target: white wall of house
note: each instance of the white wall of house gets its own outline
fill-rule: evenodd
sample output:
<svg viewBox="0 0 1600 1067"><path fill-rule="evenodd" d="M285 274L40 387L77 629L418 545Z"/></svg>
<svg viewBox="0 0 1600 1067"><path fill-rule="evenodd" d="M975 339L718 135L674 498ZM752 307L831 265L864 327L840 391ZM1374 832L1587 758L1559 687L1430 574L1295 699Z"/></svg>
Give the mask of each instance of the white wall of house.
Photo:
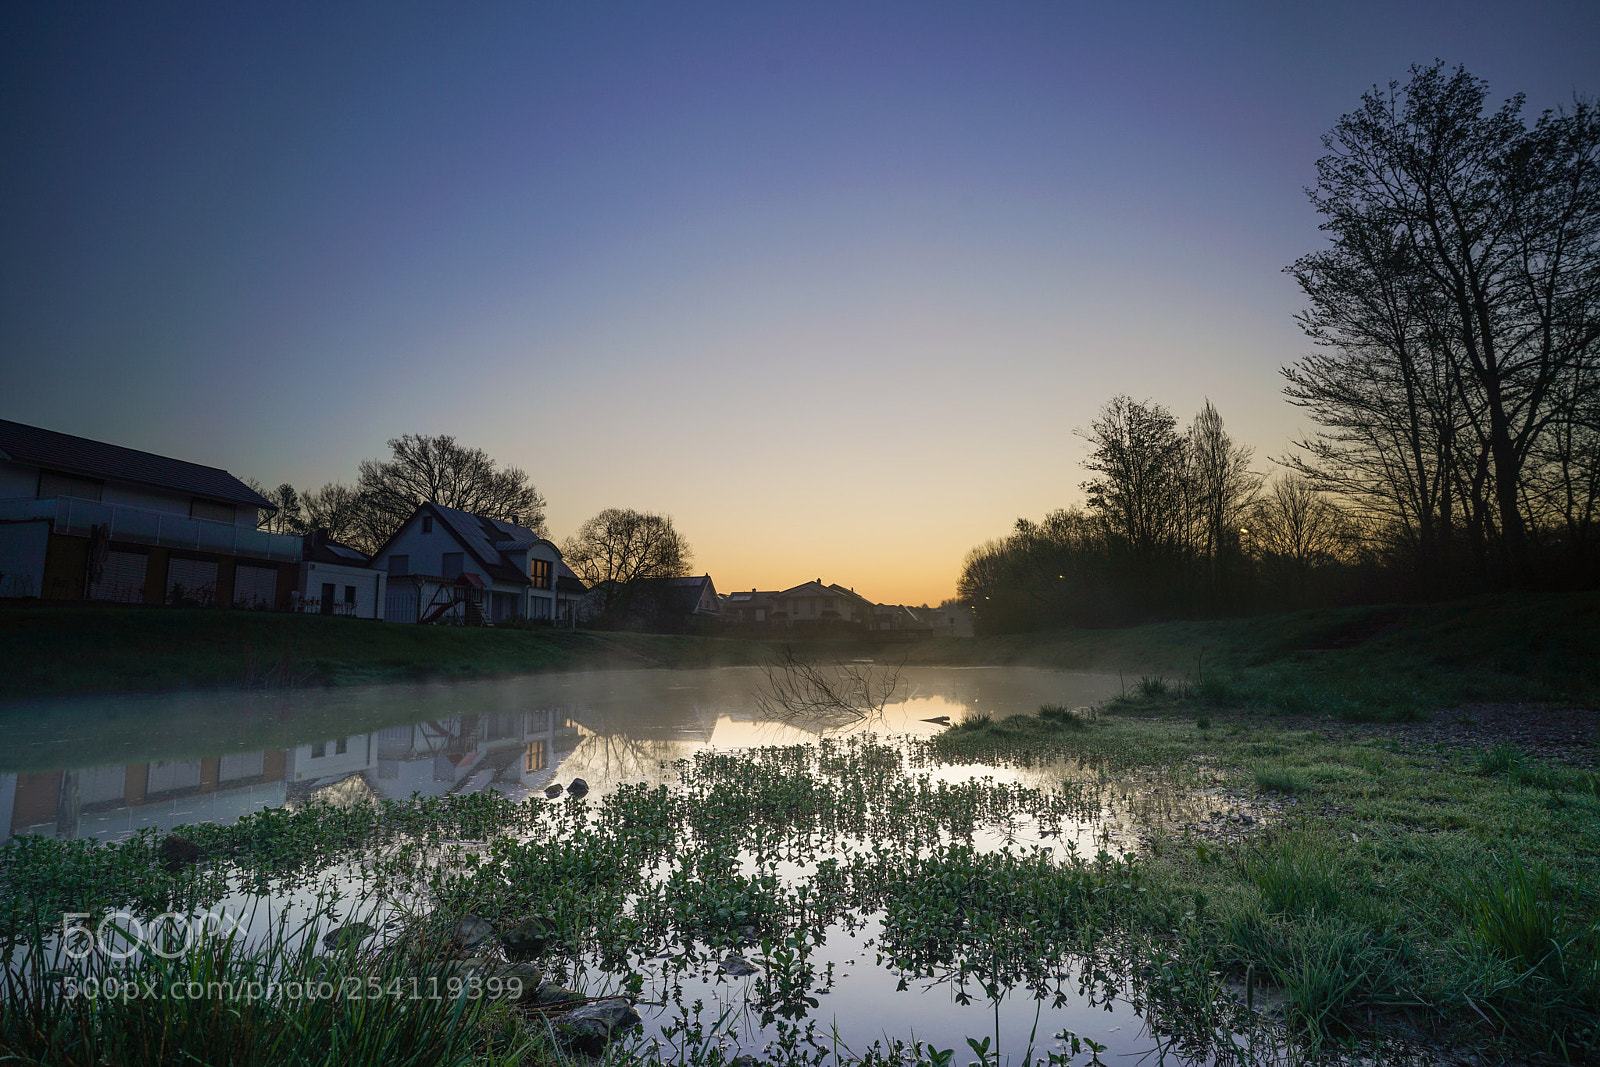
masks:
<svg viewBox="0 0 1600 1067"><path fill-rule="evenodd" d="M720 604L714 588L714 583L708 581L701 586L699 598L693 610L698 613L709 614L717 614L720 609Z"/></svg>
<svg viewBox="0 0 1600 1067"><path fill-rule="evenodd" d="M549 565L549 580L547 586L531 588L528 592L527 618L537 620L555 620L558 616L558 595L556 588L558 581L560 554L553 544L543 541L535 544L528 554L527 571L532 577L532 565L535 560Z"/></svg>
<svg viewBox="0 0 1600 1067"><path fill-rule="evenodd" d="M396 556L406 556L406 574L453 578L462 573L473 574L483 581L485 587L481 605L486 614L494 612L494 594L511 595L513 616L525 617L530 609L527 586L520 584L513 585L495 580L450 532L446 524L436 519L425 523L431 516L413 515L386 548L372 559L371 568L393 577ZM433 589L424 589L420 614L428 614ZM445 563L453 554L459 554L460 566L456 569L451 558L453 574L446 571ZM527 573L524 559L522 573Z"/></svg>
<svg viewBox="0 0 1600 1067"><path fill-rule="evenodd" d="M392 572L394 556L404 556L408 559L406 573L450 577L445 570L445 556L459 552L461 559L461 571L475 574L490 586L493 581L472 556L449 532L445 524L436 520L431 521L431 530L424 531L424 520L431 517L414 515L385 549L371 561L374 568Z"/></svg>
<svg viewBox="0 0 1600 1067"><path fill-rule="evenodd" d="M290 781L312 781L323 777L339 776L367 770L376 766L376 753L371 734L360 734L297 747L289 751L286 760L286 779Z"/></svg>
<svg viewBox="0 0 1600 1067"><path fill-rule="evenodd" d="M298 587L302 612L320 613L325 584L333 586L335 608L333 614L383 620L384 612L386 574L369 567L356 567L320 562L305 562L300 565ZM354 590L354 610L345 607L350 600L347 590Z"/></svg>
<svg viewBox="0 0 1600 1067"><path fill-rule="evenodd" d="M0 597L41 596L46 551L50 526L47 521L0 523Z"/></svg>

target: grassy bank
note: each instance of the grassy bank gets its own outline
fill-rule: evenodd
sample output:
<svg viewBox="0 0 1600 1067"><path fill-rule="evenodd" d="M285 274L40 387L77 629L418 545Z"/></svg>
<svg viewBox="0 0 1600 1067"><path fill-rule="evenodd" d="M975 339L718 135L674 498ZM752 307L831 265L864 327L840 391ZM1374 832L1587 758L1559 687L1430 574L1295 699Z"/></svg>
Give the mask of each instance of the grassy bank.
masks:
<svg viewBox="0 0 1600 1067"><path fill-rule="evenodd" d="M248 689L353 685L428 679L462 680L532 672L657 666L694 667L758 662L765 647L750 641L670 635L604 634L570 630L402 626L331 617L194 609L40 606L0 610L0 660L9 666L0 676L0 700L43 696L171 691L185 689Z"/></svg>
<svg viewBox="0 0 1600 1067"><path fill-rule="evenodd" d="M1149 900L1177 907L1164 947L1188 971L1219 974L1239 986L1260 983L1259 998L1315 1047L1355 1049L1379 1031L1492 1050L1491 1062L1592 1062L1600 1052L1600 779L1594 769L1594 744L1573 746L1572 761L1540 760L1509 745L1475 746L1412 738L1421 729L1403 724L1377 733L1333 724L1311 729L1246 715L1162 715L1164 700L1120 701L1139 715L1054 713L961 724L933 742L942 759L1004 762L1054 753L1090 762L1138 811L1158 817L1139 854ZM1198 808L1174 812L1173 797L1199 799Z"/></svg>
<svg viewBox="0 0 1600 1067"><path fill-rule="evenodd" d="M1355 719L1406 718L1473 701L1595 702L1600 699L1600 594L1498 595L1438 604L1341 608L1233 619L1175 622L1116 630L1067 631L887 644L864 635L790 641L803 653L824 660L862 657L929 665L1023 665L1057 669L1123 672L1132 690L1145 678L1184 683L1189 697L1214 707L1263 709ZM532 672L630 667L702 667L762 663L780 642L698 636L382 625L358 620L227 611L36 606L0 609L0 700L73 694L330 686L430 679L462 680Z"/></svg>
<svg viewBox="0 0 1600 1067"><path fill-rule="evenodd" d="M1117 630L1048 632L987 637L965 642L945 639L911 647L911 662L1027 665L1057 669L1123 671L1130 693L1143 682L1164 681L1169 698L1183 698L1198 707L1250 709L1376 721L1411 718L1470 702L1513 701L1594 704L1600 701L1600 593L1497 595L1440 603L1326 609L1234 619L1173 622Z"/></svg>

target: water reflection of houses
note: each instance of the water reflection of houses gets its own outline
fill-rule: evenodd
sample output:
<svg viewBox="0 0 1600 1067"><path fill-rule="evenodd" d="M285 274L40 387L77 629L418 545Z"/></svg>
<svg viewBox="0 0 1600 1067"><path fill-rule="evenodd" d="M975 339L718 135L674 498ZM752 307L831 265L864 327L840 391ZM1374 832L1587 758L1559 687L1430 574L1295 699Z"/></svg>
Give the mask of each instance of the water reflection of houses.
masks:
<svg viewBox="0 0 1600 1067"><path fill-rule="evenodd" d="M541 788L552 780L556 766L577 744L578 734L570 722L570 708L552 707L532 711L467 715L381 730L374 735L377 745L376 786L384 796L399 798L417 793L431 796L477 791L491 786L517 796Z"/></svg>
<svg viewBox="0 0 1600 1067"><path fill-rule="evenodd" d="M455 716L285 748L191 759L105 765L81 769L0 773L0 839L27 834L115 841L145 829L165 831L184 824L229 823L263 808L296 805L314 797L339 804L382 798L402 799L418 792L432 797L493 787L520 797L549 783L561 761L577 746L579 736L566 708L552 707L533 711Z"/></svg>
<svg viewBox="0 0 1600 1067"><path fill-rule="evenodd" d="M6 836L32 834L66 838L78 837L115 841L147 827L165 831L185 823L230 823L251 812L286 803L286 753L281 749L194 759L106 765L82 769L0 774L0 827Z"/></svg>

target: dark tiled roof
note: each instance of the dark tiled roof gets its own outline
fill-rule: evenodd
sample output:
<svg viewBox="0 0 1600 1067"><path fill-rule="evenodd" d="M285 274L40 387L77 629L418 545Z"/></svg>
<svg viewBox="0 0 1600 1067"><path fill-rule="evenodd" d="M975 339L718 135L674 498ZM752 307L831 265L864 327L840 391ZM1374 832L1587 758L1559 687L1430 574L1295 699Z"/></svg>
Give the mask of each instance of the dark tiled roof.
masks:
<svg viewBox="0 0 1600 1067"><path fill-rule="evenodd" d="M0 419L0 452L15 462L83 476L138 484L205 498L261 508L273 508L272 504L227 471Z"/></svg>
<svg viewBox="0 0 1600 1067"><path fill-rule="evenodd" d="M698 606L703 588L709 587L714 595L715 589L709 574L697 576L666 578L645 578L636 580L635 585L643 594L651 598L660 610L669 609L683 615L693 614Z"/></svg>
<svg viewBox="0 0 1600 1067"><path fill-rule="evenodd" d="M353 547L326 538L325 531L320 530L306 535L302 538L302 556L305 561L338 564L349 566L367 566L370 561L366 555Z"/></svg>
<svg viewBox="0 0 1600 1067"><path fill-rule="evenodd" d="M456 538L473 556L489 575L500 581L523 585L531 584L530 576L508 562L501 554L496 542L537 541L539 536L530 529L499 520L490 519L460 510L435 504L424 505L431 508L449 528Z"/></svg>

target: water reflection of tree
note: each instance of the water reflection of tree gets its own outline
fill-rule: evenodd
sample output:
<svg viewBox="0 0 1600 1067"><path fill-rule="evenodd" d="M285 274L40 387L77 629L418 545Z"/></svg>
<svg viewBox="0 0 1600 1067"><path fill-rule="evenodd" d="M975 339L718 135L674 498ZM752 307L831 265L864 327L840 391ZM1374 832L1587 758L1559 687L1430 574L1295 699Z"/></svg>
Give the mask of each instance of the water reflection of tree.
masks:
<svg viewBox="0 0 1600 1067"><path fill-rule="evenodd" d="M583 716L586 732L563 764L567 773L588 776L605 781L660 780L662 767L688 755L692 750L709 741L716 723L715 710L694 705L694 728L686 732L690 735L667 738L643 736L628 730L637 723L626 721L622 715L597 714L588 708Z"/></svg>
<svg viewBox="0 0 1600 1067"><path fill-rule="evenodd" d="M863 723L881 721L886 706L896 700L901 690L901 666L888 667L870 663L836 662L829 666L797 653L786 645L775 658L761 666L764 681L754 697L757 708L764 717L810 732L821 733Z"/></svg>

